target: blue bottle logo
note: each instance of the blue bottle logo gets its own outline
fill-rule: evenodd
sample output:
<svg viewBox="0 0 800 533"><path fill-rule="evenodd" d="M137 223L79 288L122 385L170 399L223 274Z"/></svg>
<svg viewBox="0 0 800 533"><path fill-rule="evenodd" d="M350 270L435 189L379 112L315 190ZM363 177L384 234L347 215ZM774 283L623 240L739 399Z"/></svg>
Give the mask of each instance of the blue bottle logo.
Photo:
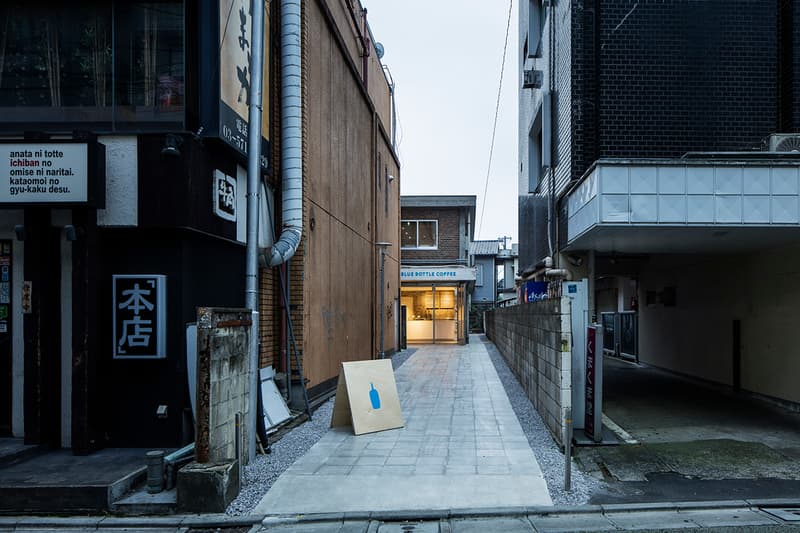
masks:
<svg viewBox="0 0 800 533"><path fill-rule="evenodd" d="M374 410L380 409L381 405L379 393L374 387L373 383L371 383L371 388L369 394L372 407Z"/></svg>

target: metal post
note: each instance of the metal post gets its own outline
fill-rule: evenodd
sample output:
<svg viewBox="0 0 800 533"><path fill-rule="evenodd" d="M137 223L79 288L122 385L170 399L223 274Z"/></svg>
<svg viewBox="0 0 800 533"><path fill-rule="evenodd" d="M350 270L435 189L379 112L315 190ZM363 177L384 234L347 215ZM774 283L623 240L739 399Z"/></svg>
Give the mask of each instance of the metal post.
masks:
<svg viewBox="0 0 800 533"><path fill-rule="evenodd" d="M263 74L264 10L263 1L256 1L252 14L251 57L250 69L251 75L251 89L249 95L247 193L247 229L245 306L253 312L252 319L255 323L258 319L258 247L259 188L261 171L260 155L261 157L262 97ZM256 339L251 339L250 348L250 386L248 423L248 460L252 461L256 456L257 398L259 368L258 355L258 343ZM258 333L257 323L253 330Z"/></svg>
<svg viewBox="0 0 800 533"><path fill-rule="evenodd" d="M381 257L380 282L380 304L381 308L380 317L380 344L379 359L384 359L385 355L384 346L384 333L385 311L385 277L384 273L385 261L385 251L388 246L391 246L391 243L385 242L379 242L375 244L380 247Z"/></svg>
<svg viewBox="0 0 800 533"><path fill-rule="evenodd" d="M572 422L571 408L567 408L565 415L565 441L564 445L565 451L565 491L571 491L571 460Z"/></svg>

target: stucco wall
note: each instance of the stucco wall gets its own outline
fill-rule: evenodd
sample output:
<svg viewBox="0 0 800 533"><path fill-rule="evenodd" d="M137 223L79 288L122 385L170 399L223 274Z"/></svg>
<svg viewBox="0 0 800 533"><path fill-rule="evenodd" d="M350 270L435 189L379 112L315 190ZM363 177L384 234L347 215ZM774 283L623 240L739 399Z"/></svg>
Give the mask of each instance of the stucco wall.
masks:
<svg viewBox="0 0 800 533"><path fill-rule="evenodd" d="M745 390L791 402L800 402L800 389L795 380L800 373L800 351L791 333L800 319L800 309L797 304L800 294L800 278L796 269L800 261L800 247L778 249L754 255L724 256L653 256L641 272L639 295L640 360L645 363L727 385L733 385L733 320L741 320L741 387ZM659 302L647 305L647 292L659 294L667 287L675 287L675 306L669 306Z"/></svg>
<svg viewBox="0 0 800 533"><path fill-rule="evenodd" d="M568 298L560 298L497 309L486 313L487 336L493 341L518 379L552 434L559 443L563 443L565 431L564 424L567 409L571 407L571 333L570 302Z"/></svg>

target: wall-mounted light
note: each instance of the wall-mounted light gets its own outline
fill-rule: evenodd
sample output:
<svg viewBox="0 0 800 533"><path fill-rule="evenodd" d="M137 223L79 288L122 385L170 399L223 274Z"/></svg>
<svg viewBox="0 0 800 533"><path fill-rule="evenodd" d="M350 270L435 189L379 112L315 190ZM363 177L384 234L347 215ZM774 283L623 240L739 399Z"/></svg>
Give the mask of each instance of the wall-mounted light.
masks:
<svg viewBox="0 0 800 533"><path fill-rule="evenodd" d="M25 226L23 225L15 225L14 230L16 236L16 240L20 241L24 241L25 239L26 233Z"/></svg>
<svg viewBox="0 0 800 533"><path fill-rule="evenodd" d="M181 153L180 151L180 147L183 143L183 139L179 135L171 134L167 134L164 141L164 145L161 151L161 155L171 157L180 157Z"/></svg>
<svg viewBox="0 0 800 533"><path fill-rule="evenodd" d="M394 182L395 176L390 174L389 173L388 178L389 183L391 183L393 180Z"/></svg>

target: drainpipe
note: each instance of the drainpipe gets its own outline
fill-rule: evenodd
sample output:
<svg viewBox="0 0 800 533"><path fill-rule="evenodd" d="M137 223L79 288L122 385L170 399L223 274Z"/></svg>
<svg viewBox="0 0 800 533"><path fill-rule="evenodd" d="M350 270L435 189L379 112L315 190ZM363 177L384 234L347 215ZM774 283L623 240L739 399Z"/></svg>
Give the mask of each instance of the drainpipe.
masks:
<svg viewBox="0 0 800 533"><path fill-rule="evenodd" d="M248 135L247 202L247 225L245 306L252 311L251 339L249 352L250 378L249 411L247 425L250 429L248 433L248 462L253 462L256 454L256 436L258 404L256 392L258 388L259 372L258 347L259 324L258 315L258 231L260 196L261 156L262 97L263 79L264 5L259 2L253 10L252 21L251 52L251 88L249 96Z"/></svg>
<svg viewBox="0 0 800 533"><path fill-rule="evenodd" d="M301 90L302 84L301 61L301 0L281 0L281 157L282 179L282 228L281 235L269 250L266 259L267 266L273 267L284 263L294 255L299 245L302 234L302 199L303 191L302 178L302 101Z"/></svg>

